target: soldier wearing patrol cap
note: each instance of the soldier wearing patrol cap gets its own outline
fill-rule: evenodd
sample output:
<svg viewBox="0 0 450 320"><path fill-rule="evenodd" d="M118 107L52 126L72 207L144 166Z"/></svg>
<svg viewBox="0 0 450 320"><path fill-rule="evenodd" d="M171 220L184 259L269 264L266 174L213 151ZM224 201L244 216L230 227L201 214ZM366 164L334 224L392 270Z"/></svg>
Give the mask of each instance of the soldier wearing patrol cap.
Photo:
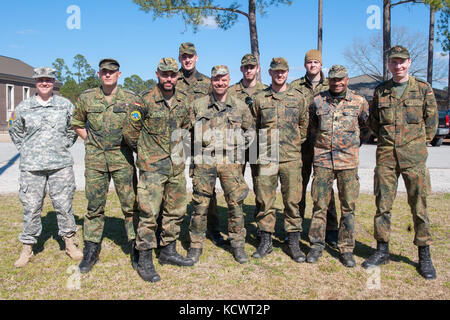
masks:
<svg viewBox="0 0 450 320"><path fill-rule="evenodd" d="M70 101L64 98L53 94L55 79L55 70L48 67L41 67L34 70L33 77L36 81L37 94L21 102L15 109L9 121L9 133L20 154L19 198L23 206L23 230L18 239L24 244L19 259L14 263L15 267L24 267L33 256L32 246L37 243L38 238L42 231L41 216L42 208L48 184L49 194L56 212L57 221L59 230L58 235L64 239L66 246L66 253L73 259L78 260L82 259L82 253L75 245L74 240L77 229L73 213L72 203L75 190L75 180L73 170L73 161L69 148L75 143L77 136L72 128L71 123L74 107Z"/></svg>
<svg viewBox="0 0 450 320"><path fill-rule="evenodd" d="M193 194L192 199L194 207L190 225L190 235L191 243L187 257L197 262L201 255L206 232L206 217L210 201L213 196L217 178L219 178L228 207L228 232L234 258L238 263L245 263L249 260L244 249L246 232L244 225L244 219L242 205L248 193L248 187L242 175L242 163L238 161L245 153L245 149L254 138L255 130L253 117L244 102L229 94L228 89L230 80L229 71L226 66L220 65L212 68L211 74L212 78L212 94L194 101L193 108L195 118L194 131L194 157L193 180Z"/></svg>
<svg viewBox="0 0 450 320"><path fill-rule="evenodd" d="M255 253L251 256L260 259L273 252L272 235L275 231L276 210L274 206L278 181L280 180L281 190L284 206L284 227L288 235L288 243L289 253L293 260L300 263L305 261L305 255L300 251L299 244L302 222L298 208L298 204L301 200L302 182L301 169L302 165L301 154L301 145L306 138L309 117L305 99L301 93L291 89L287 83L289 72L288 62L282 57L272 59L269 71L272 81L271 86L260 93L255 97L254 112L256 116L256 124L259 131L259 146L258 175L256 179L256 197L261 206L256 218L260 235L260 243Z"/></svg>
<svg viewBox="0 0 450 320"><path fill-rule="evenodd" d="M228 92L246 103L251 111L253 113L253 105L255 96L260 92L267 88L267 86L258 80L258 75L260 70L257 58L252 54L246 54L242 57L240 70L243 75L242 79L237 83L230 87ZM255 183L255 179L257 175L257 166L256 162L257 158L257 139L255 139L252 145L246 150L245 161L243 164L243 174L244 176L247 162L250 162L251 173L253 181L253 190L256 195ZM255 199L255 216L259 210L260 205ZM255 119L255 114L251 114Z"/></svg>
<svg viewBox="0 0 450 320"><path fill-rule="evenodd" d="M355 262L353 256L353 251L355 246L354 229L355 209L360 187L359 183L358 172L360 137L360 131L366 132L369 107L367 101L347 88L349 79L346 67L339 65L333 65L328 74L330 88L314 97L313 103L310 109L310 118L311 130L315 138L314 147L314 171L311 192L313 203L313 210L309 234L311 249L307 256L307 262L316 263L322 254L325 243L325 228L327 220L327 209L332 195L333 181L337 179L338 193L341 205L341 216L338 237L338 244L341 262L347 267L355 267Z"/></svg>
<svg viewBox="0 0 450 320"><path fill-rule="evenodd" d="M389 245L392 206L396 195L399 175L402 175L407 191L408 201L413 217L415 234L414 243L418 248L419 262L418 271L426 279L436 279L436 272L432 263L429 247L432 241L429 218L426 210L427 206L426 198L431 189L429 173L426 167L427 154L427 145L434 137L438 123L437 103L431 86L426 82L409 75L409 69L411 62L409 51L401 46L395 46L389 50L388 66L393 78L380 84L375 90L369 118L369 126L378 138L377 149L377 162L374 178L374 190L377 208L374 220L374 236L377 241L377 251L362 264L366 268L388 263L390 259L389 252Z"/></svg>
<svg viewBox="0 0 450 320"><path fill-rule="evenodd" d="M131 257L133 268L137 268L137 252L135 248L135 225L137 218L136 186L137 182L136 169L134 163L133 150L124 142L121 129L130 108L134 105L136 98L134 93L118 86L117 81L121 75L119 63L114 59L107 58L100 61L99 66L98 76L102 83L101 87L87 90L79 97L72 122L74 128L77 133L85 142L86 153L85 157L86 197L88 201L87 213L84 218L84 224L83 235L85 244L82 261L79 266L82 273L88 273L97 261L99 256L105 220L105 206L111 178L113 179L115 188L118 195L123 213L125 217L125 228L130 247Z"/></svg>
<svg viewBox="0 0 450 320"><path fill-rule="evenodd" d="M207 76L197 71L196 66L198 59L197 51L193 43L185 42L180 45L179 50L179 61L181 65L177 86L178 90L183 91L186 93L191 101L209 95L211 92L211 81ZM224 240L220 232L220 226L217 208L217 202L215 190L211 199L208 211L207 226L207 236L214 244L219 245L230 243ZM192 177L192 168L189 173Z"/></svg>
<svg viewBox="0 0 450 320"><path fill-rule="evenodd" d="M138 200L140 212L137 233L136 248L140 251L137 271L144 280L151 282L159 281L160 277L155 271L152 259L152 250L157 247L156 233L157 227L157 217L161 211L161 226L160 243L161 249L159 257L160 264L168 264L180 266L191 266L195 263L190 259L185 258L176 251L176 242L179 238L181 224L186 213L186 182L184 173L185 161L182 148L178 148L182 143L183 136L182 131L187 133L190 129L193 121L193 114L189 100L184 92L180 91L176 88L178 75L178 64L174 58L163 58L159 62L156 72L159 84L154 88L141 94L142 98L134 104L124 125L123 132L125 140L137 153L137 159L136 164L139 169Z"/></svg>

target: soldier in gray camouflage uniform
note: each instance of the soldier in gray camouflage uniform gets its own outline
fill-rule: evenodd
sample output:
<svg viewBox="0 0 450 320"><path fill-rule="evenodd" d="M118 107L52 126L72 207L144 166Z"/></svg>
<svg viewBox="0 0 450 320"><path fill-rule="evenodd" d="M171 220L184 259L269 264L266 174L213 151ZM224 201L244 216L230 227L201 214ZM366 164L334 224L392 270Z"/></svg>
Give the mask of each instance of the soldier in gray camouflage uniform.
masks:
<svg viewBox="0 0 450 320"><path fill-rule="evenodd" d="M74 243L74 237L77 230L73 213L72 203L75 190L75 183L73 169L73 159L68 149L75 143L77 136L70 126L74 107L70 101L62 97L53 95L53 90L55 79L55 70L47 67L41 67L34 70L34 77L36 81L37 95L23 101L16 107L9 121L9 133L20 154L19 198L23 206L23 230L19 237L19 241L23 243L23 248L19 258L15 263L15 267L22 267L26 265L33 255L32 249L42 231L41 214L48 183L49 194L54 208L57 213L58 233L66 242L66 253L73 259L78 260L82 259L82 253Z"/></svg>

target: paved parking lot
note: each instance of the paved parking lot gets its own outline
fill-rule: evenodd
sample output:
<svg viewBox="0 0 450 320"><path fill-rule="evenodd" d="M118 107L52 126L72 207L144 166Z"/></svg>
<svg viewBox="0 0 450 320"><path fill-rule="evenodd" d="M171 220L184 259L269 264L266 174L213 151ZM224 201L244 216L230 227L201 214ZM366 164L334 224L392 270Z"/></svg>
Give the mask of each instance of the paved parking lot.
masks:
<svg viewBox="0 0 450 320"><path fill-rule="evenodd" d="M8 135L0 135L0 194L14 193L18 192L19 161L20 161L17 150L10 140ZM430 172L433 192L445 192L450 193L450 140L448 140L440 147L428 147L429 156L427 163ZM375 165L375 145L363 145L360 150L360 159L359 172L361 188L361 193L369 193L373 192L373 172ZM77 190L84 190L84 143L79 139L71 149L74 160L74 169L76 180ZM250 188L252 188L252 181L249 168L247 168L245 178ZM402 179L400 179L398 192L406 192L405 187ZM191 180L188 176L188 170L186 170L186 176L188 184L188 190L192 191L192 184ZM219 182L216 187L220 190Z"/></svg>

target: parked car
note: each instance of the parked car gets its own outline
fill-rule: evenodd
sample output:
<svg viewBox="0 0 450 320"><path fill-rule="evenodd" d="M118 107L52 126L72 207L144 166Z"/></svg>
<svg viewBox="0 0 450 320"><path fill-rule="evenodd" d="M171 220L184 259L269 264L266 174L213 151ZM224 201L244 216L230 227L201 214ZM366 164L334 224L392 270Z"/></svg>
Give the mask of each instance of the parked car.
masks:
<svg viewBox="0 0 450 320"><path fill-rule="evenodd" d="M433 146L437 146L438 147L442 145L444 139L448 136L450 136L450 123L449 119L450 115L450 110L445 110L447 111L439 111L439 122L435 137L433 139L431 142L432 147Z"/></svg>

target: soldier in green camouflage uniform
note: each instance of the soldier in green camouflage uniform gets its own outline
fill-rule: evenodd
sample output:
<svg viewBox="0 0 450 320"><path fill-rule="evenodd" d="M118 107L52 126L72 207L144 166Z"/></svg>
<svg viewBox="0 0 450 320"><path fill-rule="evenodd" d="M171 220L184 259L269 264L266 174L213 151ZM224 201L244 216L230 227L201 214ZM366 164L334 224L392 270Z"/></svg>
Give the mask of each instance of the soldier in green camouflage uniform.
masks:
<svg viewBox="0 0 450 320"><path fill-rule="evenodd" d="M199 98L210 95L211 91L211 81L207 76L197 71L196 64L198 60L198 56L194 44L187 42L180 44L179 51L179 61L181 65L179 72L179 76L177 84L177 89L186 93L191 101L193 101ZM207 236L217 245L222 245L227 243L220 234L220 227L217 204L216 194L214 190L210 203L207 216ZM192 178L192 170L190 170L190 175Z"/></svg>
<svg viewBox="0 0 450 320"><path fill-rule="evenodd" d="M80 272L85 273L89 272L97 260L100 250L105 220L105 206L111 178L114 182L115 188L121 204L122 211L125 217L125 228L128 240L130 243L132 260L134 257L135 225L137 218L136 188L137 182L136 169L134 165L133 150L124 142L122 134L122 126L130 108L134 105L136 98L135 93L117 86L117 80L120 76L119 63L113 59L104 59L100 62L98 75L102 83L102 87L85 91L79 98L72 122L76 131L85 141L86 152L85 157L86 197L88 201L87 213L84 218L84 236L85 246L83 260L80 265ZM138 262L134 259L132 267L136 268Z"/></svg>
<svg viewBox="0 0 450 320"><path fill-rule="evenodd" d="M272 85L260 93L255 97L254 109L259 137L259 148L258 175L256 179L256 196L261 206L256 218L260 232L260 243L256 251L252 256L256 258L262 258L273 251L272 236L275 230L276 212L274 206L278 181L280 179L282 197L285 209L284 227L288 234L289 252L292 258L297 262L305 262L305 256L299 248L299 244L302 222L298 207L301 197L302 180L301 173L302 162L301 157L301 144L305 141L308 127L309 115L304 96L296 90L291 90L286 82L289 72L288 62L283 58L273 58L270 66L269 73L272 78Z"/></svg>
<svg viewBox="0 0 450 320"><path fill-rule="evenodd" d="M303 77L293 81L290 85L293 89L300 91L305 97L309 107L313 102L313 98L318 94L329 89L328 79L324 75L322 71L322 55L320 51L312 49L305 54L304 64L307 74ZM306 206L306 200L307 188L312 172L314 148L313 144L314 138L311 133L311 130L308 130L307 140L302 145L302 195L302 199L299 204L299 210L303 220L304 219ZM337 215L335 203L334 190L332 192L327 212L327 222L325 242L334 248L337 248L338 232L338 228Z"/></svg>
<svg viewBox="0 0 450 320"><path fill-rule="evenodd" d="M229 94L233 95L247 104L255 120L256 117L253 113L253 104L255 96L260 92L267 88L267 86L259 81L258 80L257 76L260 70L257 58L252 54L245 54L241 60L241 65L240 70L244 76L240 81L229 88ZM247 162L250 163L251 172L253 183L253 190L256 196L256 188L255 179L257 175L257 140L256 138L246 151L245 162L242 169L244 176ZM260 205L257 201L255 196L255 210L254 215L256 216L260 209Z"/></svg>
<svg viewBox="0 0 450 320"><path fill-rule="evenodd" d="M212 94L194 101L193 108L195 117L194 134L194 158L193 181L193 194L192 198L194 206L190 227L191 245L187 256L197 262L201 254L206 231L206 216L210 200L213 196L217 178L219 178L228 207L228 231L234 258L240 263L244 263L248 261L244 248L246 232L244 224L242 205L248 193L248 187L242 175L242 165L245 153L245 148L254 139L255 129L253 118L245 103L233 96L227 93L230 79L228 68L223 65L212 67Z"/></svg>
<svg viewBox="0 0 450 320"><path fill-rule="evenodd" d="M432 242L429 219L426 210L426 198L431 189L429 173L426 167L427 154L427 143L433 139L438 123L438 116L436 100L431 86L425 81L410 76L408 72L411 62L408 50L400 46L396 46L390 49L388 66L393 78L380 84L375 90L372 106L370 112L369 125L378 138L376 157L377 162L374 179L374 191L376 198L377 211L374 220L374 236L377 241L377 251L363 263L363 268L389 263L389 249L388 244L390 236L391 212L398 185L398 178L401 174L404 180L407 191L408 200L413 217L415 234L414 243L419 249L419 273L427 279L436 279L436 273L431 260L429 246Z"/></svg>
<svg viewBox="0 0 450 320"><path fill-rule="evenodd" d="M23 230L18 239L24 244L19 259L14 263L15 267L24 267L33 256L32 247L37 241L42 231L41 214L48 183L49 194L56 212L59 234L66 242L66 253L73 259L78 260L82 259L82 254L73 242L77 228L74 217L72 203L75 190L75 180L73 170L73 161L69 148L75 143L77 136L71 126L71 122L74 106L68 99L52 94L55 81L55 70L47 67L41 67L34 70L34 78L36 82L37 94L21 102L14 110L9 121L9 133L20 154L19 198L23 206Z"/></svg>
<svg viewBox="0 0 450 320"><path fill-rule="evenodd" d="M338 193L341 205L341 215L338 239L338 246L342 263L348 267L355 267L355 262L353 256L353 252L355 244L354 231L355 208L357 199L359 195L359 183L358 172L360 137L360 130L366 128L369 114L369 107L367 101L347 88L349 79L346 68L339 65L333 65L329 72L330 89L317 95L310 110L311 129L315 137L314 152L314 172L311 193L314 204L309 236L311 245L311 249L307 256L307 262L312 263L317 262L323 251L325 239L326 214L333 186L333 181L337 179Z"/></svg>
<svg viewBox="0 0 450 320"><path fill-rule="evenodd" d="M158 247L155 234L157 227L157 218L161 211L161 249L159 257L160 264L169 264L181 266L190 266L194 264L192 260L182 257L176 250L176 242L179 238L181 224L186 213L186 199L185 158L183 152L183 137L188 133L193 121L193 113L185 93L176 89L178 73L178 64L174 58L164 58L159 61L156 73L158 84L155 88L141 94L142 98L134 105L124 126L123 131L124 138L131 147L138 152L136 164L139 169L138 202L140 211L137 235L136 247L140 251L137 271L144 280L152 282L161 280L154 269L152 258L152 249Z"/></svg>

